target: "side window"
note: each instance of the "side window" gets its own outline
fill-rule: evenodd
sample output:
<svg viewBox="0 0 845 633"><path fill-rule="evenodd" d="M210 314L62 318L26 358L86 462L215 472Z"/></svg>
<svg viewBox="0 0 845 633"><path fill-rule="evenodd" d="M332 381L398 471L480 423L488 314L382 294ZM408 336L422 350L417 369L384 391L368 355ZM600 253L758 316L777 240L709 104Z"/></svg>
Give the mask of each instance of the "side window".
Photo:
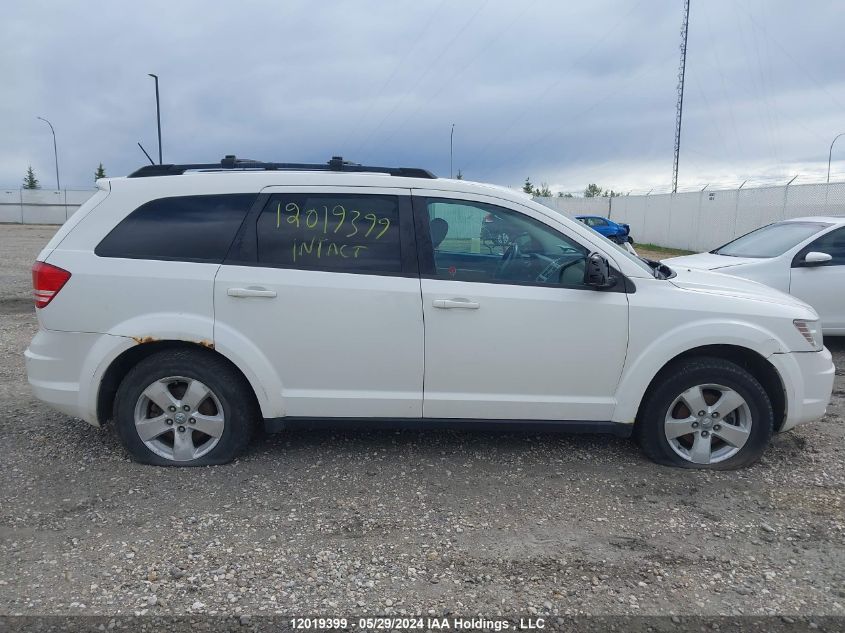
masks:
<svg viewBox="0 0 845 633"><path fill-rule="evenodd" d="M802 250L802 256L809 252L820 252L830 254L833 259L825 265L845 265L845 226L826 234L816 240Z"/></svg>
<svg viewBox="0 0 845 633"><path fill-rule="evenodd" d="M95 248L95 255L106 257L221 263L224 258L241 224L257 194L224 194L171 197L153 200L140 206L119 223Z"/></svg>
<svg viewBox="0 0 845 633"><path fill-rule="evenodd" d="M436 277L451 280L498 283L524 283L546 285L582 286L587 249L548 226L519 212L499 206L477 202L435 198L426 198L425 205L430 231Z"/></svg>
<svg viewBox="0 0 845 633"><path fill-rule="evenodd" d="M602 218L599 218L595 217L597 218L592 218L593 222L593 226L608 226L608 222Z"/></svg>
<svg viewBox="0 0 845 633"><path fill-rule="evenodd" d="M385 195L292 193L272 195L256 222L258 261L266 265L314 270L357 273L385 273L402 272L398 197Z"/></svg>

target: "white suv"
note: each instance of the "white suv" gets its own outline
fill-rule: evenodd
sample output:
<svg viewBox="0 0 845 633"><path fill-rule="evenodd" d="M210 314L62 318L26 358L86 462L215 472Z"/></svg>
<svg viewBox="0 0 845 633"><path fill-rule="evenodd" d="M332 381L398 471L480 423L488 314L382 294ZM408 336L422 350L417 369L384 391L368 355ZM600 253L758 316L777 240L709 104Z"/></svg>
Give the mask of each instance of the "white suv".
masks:
<svg viewBox="0 0 845 633"><path fill-rule="evenodd" d="M62 227L37 258L33 273L39 330L26 353L28 377L36 396L59 410L98 426L111 420L132 458L151 464L202 465L228 462L246 446L257 421L275 431L306 420L350 424L361 420L460 427L478 423L635 435L647 455L660 463L697 468L738 468L756 461L774 433L823 416L831 394L835 367L823 346L816 313L803 302L755 282L710 272L676 269L638 259L585 226L507 189L465 181L440 179L421 169L363 167L332 159L326 166L246 162L227 157L219 164L148 166L126 177L98 181L99 191Z"/></svg>

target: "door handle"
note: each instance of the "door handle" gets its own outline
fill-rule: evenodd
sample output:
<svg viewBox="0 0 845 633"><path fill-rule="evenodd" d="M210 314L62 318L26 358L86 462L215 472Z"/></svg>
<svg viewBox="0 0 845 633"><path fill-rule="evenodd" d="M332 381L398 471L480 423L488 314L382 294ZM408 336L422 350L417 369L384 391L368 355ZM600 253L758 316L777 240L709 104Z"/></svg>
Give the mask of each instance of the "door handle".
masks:
<svg viewBox="0 0 845 633"><path fill-rule="evenodd" d="M276 291L266 289L259 287L250 287L246 288L228 288L227 293L228 296L238 298L258 297L271 298L275 298L277 295Z"/></svg>
<svg viewBox="0 0 845 633"><path fill-rule="evenodd" d="M471 309L475 310L480 308L480 303L464 299L434 299L433 304L434 308L449 309Z"/></svg>

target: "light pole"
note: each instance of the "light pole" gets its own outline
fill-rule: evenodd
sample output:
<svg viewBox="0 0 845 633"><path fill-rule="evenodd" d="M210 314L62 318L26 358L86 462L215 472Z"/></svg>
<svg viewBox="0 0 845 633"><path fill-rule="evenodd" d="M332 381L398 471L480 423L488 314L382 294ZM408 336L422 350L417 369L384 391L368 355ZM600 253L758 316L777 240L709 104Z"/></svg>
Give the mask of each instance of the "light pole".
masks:
<svg viewBox="0 0 845 633"><path fill-rule="evenodd" d="M148 73L148 75L154 79L155 83L156 104L157 120L158 141L159 157L159 164L162 165L162 150L161 133L160 112L159 89L159 79L156 74Z"/></svg>
<svg viewBox="0 0 845 633"><path fill-rule="evenodd" d="M455 125L454 122L451 126L450 139L450 178L454 178L453 169L453 141L454 129Z"/></svg>
<svg viewBox="0 0 845 633"><path fill-rule="evenodd" d="M829 186L830 176L831 162L833 146L837 139L844 135L845 135L845 132L843 132L834 137L833 141L831 143L830 147L828 164L827 173L827 183Z"/></svg>
<svg viewBox="0 0 845 633"><path fill-rule="evenodd" d="M57 184L57 190L60 190L59 168L58 164L57 151L56 138L54 129L52 125L48 120L40 116L36 118L43 121L48 124L51 130L53 136L54 152L56 174Z"/></svg>

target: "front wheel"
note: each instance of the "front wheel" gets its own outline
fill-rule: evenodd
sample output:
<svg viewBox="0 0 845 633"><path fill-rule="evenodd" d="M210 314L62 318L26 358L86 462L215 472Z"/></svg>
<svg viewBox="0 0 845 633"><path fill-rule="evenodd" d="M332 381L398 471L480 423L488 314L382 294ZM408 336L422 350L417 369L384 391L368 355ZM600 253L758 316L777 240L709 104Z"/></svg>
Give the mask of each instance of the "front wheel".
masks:
<svg viewBox="0 0 845 633"><path fill-rule="evenodd" d="M180 349L163 351L147 357L130 370L120 385L115 399L114 416L117 433L133 459L143 463L159 465L192 466L219 464L231 461L248 443L257 413L253 397L245 380L225 361L207 352Z"/></svg>
<svg viewBox="0 0 845 633"><path fill-rule="evenodd" d="M634 432L645 454L658 463L688 468L703 468L727 470L749 466L758 460L768 444L773 432L774 415L770 399L758 381L744 369L732 362L717 358L701 357L678 362L662 373L643 406Z"/></svg>

